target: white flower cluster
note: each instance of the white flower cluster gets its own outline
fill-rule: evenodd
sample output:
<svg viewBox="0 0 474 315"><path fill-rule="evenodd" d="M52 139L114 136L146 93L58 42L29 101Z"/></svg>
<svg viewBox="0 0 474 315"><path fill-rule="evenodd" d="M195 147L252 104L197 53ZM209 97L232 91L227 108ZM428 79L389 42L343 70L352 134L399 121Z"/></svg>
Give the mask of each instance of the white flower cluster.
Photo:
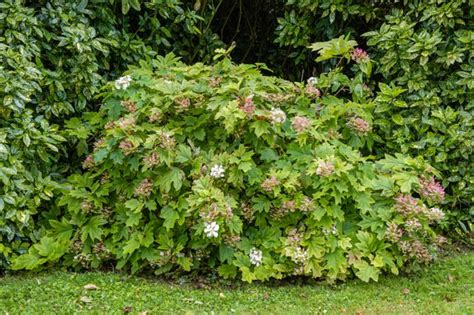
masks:
<svg viewBox="0 0 474 315"><path fill-rule="evenodd" d="M205 222L204 225L205 225L204 232L208 238L216 238L218 237L219 225L215 222Z"/></svg>
<svg viewBox="0 0 474 315"><path fill-rule="evenodd" d="M224 177L224 174L225 170L223 166L219 164L215 164L211 169L210 176L216 178L220 178Z"/></svg>
<svg viewBox="0 0 474 315"><path fill-rule="evenodd" d="M296 263L304 263L308 258L308 254L306 250L301 247L297 247L293 257L293 261Z"/></svg>
<svg viewBox="0 0 474 315"><path fill-rule="evenodd" d="M131 76L130 75L126 75L126 76L121 77L116 80L115 83L115 88L119 90L122 89L127 89L129 86L132 80Z"/></svg>
<svg viewBox="0 0 474 315"><path fill-rule="evenodd" d="M338 233L337 227L334 225L329 229L323 228L322 230L324 235L326 235L326 236L330 234L337 235Z"/></svg>
<svg viewBox="0 0 474 315"><path fill-rule="evenodd" d="M426 213L427 218L433 221L438 221L438 222L444 219L445 215L445 214L441 209L437 208L430 208Z"/></svg>
<svg viewBox="0 0 474 315"><path fill-rule="evenodd" d="M260 266L262 262L263 254L261 250L257 250L256 248L252 248L249 254L250 261L253 265L258 266Z"/></svg>
<svg viewBox="0 0 474 315"><path fill-rule="evenodd" d="M310 85L316 85L318 81L318 79L314 77L311 77L307 79L307 83Z"/></svg>
<svg viewBox="0 0 474 315"><path fill-rule="evenodd" d="M286 116L285 112L280 109L277 108L273 108L271 111L271 119L273 123L282 123L286 121Z"/></svg>

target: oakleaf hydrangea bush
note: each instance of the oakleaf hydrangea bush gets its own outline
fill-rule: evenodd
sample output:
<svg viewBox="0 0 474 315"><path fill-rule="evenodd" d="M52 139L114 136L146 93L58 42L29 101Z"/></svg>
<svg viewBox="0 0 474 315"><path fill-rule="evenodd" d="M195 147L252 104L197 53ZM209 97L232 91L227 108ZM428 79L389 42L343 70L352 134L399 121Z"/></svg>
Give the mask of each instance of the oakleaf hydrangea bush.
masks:
<svg viewBox="0 0 474 315"><path fill-rule="evenodd" d="M382 272L398 273L402 268L429 262L436 256L437 246L444 241L433 229L445 215L436 205L444 199L444 190L436 180L437 172L420 158L412 158L395 153L375 162L373 156L364 156L361 143L371 143L371 101L361 96L357 102L331 95L331 89L324 88L324 78L313 78L304 85L262 75L257 65L234 65L227 57L210 67L199 63L189 67L169 55L133 69L104 88L101 111L86 115L94 150L83 161L83 173L70 176L68 189L58 202L65 212L61 221L51 221L51 228L29 252L14 261L13 269L33 269L60 259L64 265L78 270L114 266L135 272L172 273L187 271L214 272L225 278L240 278L247 281L302 275L334 281L355 275L365 281L376 280Z"/></svg>

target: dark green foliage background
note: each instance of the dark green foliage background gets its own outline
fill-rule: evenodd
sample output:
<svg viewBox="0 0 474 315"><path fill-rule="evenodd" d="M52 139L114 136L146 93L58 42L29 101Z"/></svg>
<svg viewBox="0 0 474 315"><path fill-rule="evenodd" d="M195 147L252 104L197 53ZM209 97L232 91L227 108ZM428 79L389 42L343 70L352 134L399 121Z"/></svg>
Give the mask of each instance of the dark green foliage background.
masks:
<svg viewBox="0 0 474 315"><path fill-rule="evenodd" d="M317 65L313 60L318 56L306 47L312 43L348 34L367 50L374 61L374 75L367 85L375 93L379 91L374 112L375 133L379 138L372 149L377 156L396 150L415 156L422 155L443 174L442 181L448 192L446 207L450 214L450 223L444 228L466 239L472 236L474 181L473 143L474 135L472 86L474 81L472 16L474 11L471 0L403 0L399 1L331 0L192 0L88 0L77 1L59 0L0 0L0 269L6 267L8 258L26 251L30 243L38 240L49 219L58 217L60 210L56 208L54 200L61 190L66 177L79 170L84 155L89 151L86 132L81 134L81 126L67 121L72 117L81 117L83 111L97 110L101 100L95 97L105 82L117 78L128 66L138 64L139 59L148 62L157 55L173 52L185 62L211 62L214 49L237 43L231 55L238 62L264 62L277 75L297 81L317 76L335 66L332 60Z"/></svg>

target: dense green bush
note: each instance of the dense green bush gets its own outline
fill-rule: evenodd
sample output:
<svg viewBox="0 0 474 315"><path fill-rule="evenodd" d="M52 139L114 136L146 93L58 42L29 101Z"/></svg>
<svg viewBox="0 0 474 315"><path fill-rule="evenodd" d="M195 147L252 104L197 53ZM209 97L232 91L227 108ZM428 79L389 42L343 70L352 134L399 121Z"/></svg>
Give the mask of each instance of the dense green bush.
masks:
<svg viewBox="0 0 474 315"><path fill-rule="evenodd" d="M34 222L51 217L52 203L44 201L52 198L66 175L72 171L77 170L80 163L74 153L77 149L80 154L87 151L86 142L68 139L73 146L67 146L62 130L67 118L81 113L85 109L92 110L97 105L93 98L103 84L139 60L150 59L158 53L174 51L191 62L194 57L204 61L221 42L206 25L215 10L211 5L201 9L202 18L192 7L173 0L140 2L136 1L103 1L95 0L69 1L55 0L51 1L1 0L0 6L0 173L2 184L0 188L0 270L6 265L8 257L24 251L29 245L31 240L35 241L41 227Z"/></svg>
<svg viewBox="0 0 474 315"><path fill-rule="evenodd" d="M378 61L377 71L384 76L381 82L390 82L389 86L385 85L380 86L381 93L376 102L374 125L381 140L377 148L379 152L389 152L393 150L400 150L404 153L423 156L435 167L442 172L443 184L447 189L448 196L446 206L452 217L453 226L462 235L474 232L472 224L474 217L474 107L472 90L474 86L474 32L469 28L467 16L473 14L472 7L468 8L467 1L438 1L435 6L433 1L425 1L404 10L394 10L386 18L379 30L363 34L369 39L368 44L373 48L373 58Z"/></svg>
<svg viewBox="0 0 474 315"><path fill-rule="evenodd" d="M116 78L131 65L136 65L140 61L151 63L155 56L172 51L186 62L211 62L214 49L226 43L237 42L231 55L238 61L265 62L275 74L298 81L313 75L318 77L317 85L323 95L332 94L354 102L371 104L364 112L371 115L372 133L365 137L343 135L348 144L366 156L374 155L377 160L395 151L414 156L422 156L440 172L439 177L446 188L446 197L442 205L449 217L441 226L446 231L456 231L465 238L473 235L474 140L472 91L473 73L472 5L466 0L367 1L347 0L294 1L245 0L241 1L203 0L199 1L155 0L87 0L75 1L53 0L0 0L0 179L0 269L7 267L9 259L24 252L50 228L50 220L61 221L63 213L55 200L64 186L65 177L80 170L82 156L91 150L88 140L92 130L81 121L82 112L98 110L100 88L108 81ZM316 55L307 48L311 43L347 35L366 47L372 62L355 63L352 68L342 66L347 58L339 58L337 53L320 63L314 63ZM345 76L350 73L356 77L353 82ZM350 124L362 123L355 118ZM88 121L95 114L87 114Z"/></svg>
<svg viewBox="0 0 474 315"><path fill-rule="evenodd" d="M434 206L444 198L442 187L430 178L435 171L420 158L414 159L396 155L374 162L372 157L364 157L359 148L372 141L370 112L374 105L360 89L362 74L352 80L340 73L329 73L304 85L261 75L258 66L234 65L226 58L213 66L196 65L187 66L168 55L129 71L106 88L101 111L86 115L94 149L83 161L84 173L70 176L69 189L58 202L67 209L61 221L51 221L51 230L26 254L15 260L14 268L32 269L60 258L66 266L77 268L95 268L116 263L118 268L153 271L158 274L185 270L217 270L222 277L242 277L245 281L262 280L300 274L332 280L345 278L353 272L364 281L376 280L382 271L396 273L408 264L428 262L432 259L440 239L430 227L443 218L443 213ZM357 102L330 95L338 80L340 89L351 89ZM347 48L343 57L350 56Z"/></svg>
<svg viewBox="0 0 474 315"><path fill-rule="evenodd" d="M282 72L291 77L309 76L313 73L336 66L336 60L329 60L322 66L313 63L313 58L306 49L312 42L325 40L348 34L368 48L369 55L375 62L375 80L366 82L374 92L380 91L374 115L374 127L379 138L373 152L380 156L395 150L400 150L405 153L424 156L431 164L442 172L443 185L448 188L445 207L450 213L450 226L445 226L446 230L456 229L463 237L473 234L474 202L474 165L473 150L474 128L472 95L474 69L473 64L473 33L470 24L473 13L472 5L466 0L437 1L433 0L399 1L341 1L337 0L305 1L288 0L283 7L283 15L278 21L276 42L284 48L288 48L289 56L292 60ZM280 69L279 65L271 63L273 59L269 57L270 66Z"/></svg>

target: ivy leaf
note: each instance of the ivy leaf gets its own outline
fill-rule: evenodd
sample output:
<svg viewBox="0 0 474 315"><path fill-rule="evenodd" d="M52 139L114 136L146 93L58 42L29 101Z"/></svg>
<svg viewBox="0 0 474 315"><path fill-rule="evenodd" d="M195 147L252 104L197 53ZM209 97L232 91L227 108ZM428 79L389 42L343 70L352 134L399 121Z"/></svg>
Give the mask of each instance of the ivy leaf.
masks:
<svg viewBox="0 0 474 315"><path fill-rule="evenodd" d="M237 270L235 266L233 265L226 264L218 267L218 271L219 275L225 279L232 278L233 278L236 276L237 272Z"/></svg>
<svg viewBox="0 0 474 315"><path fill-rule="evenodd" d="M41 258L37 255L31 253L27 253L16 258L12 261L12 264L11 269L14 270L22 270L20 269L32 270L36 268L48 260L44 259L46 258Z"/></svg>
<svg viewBox="0 0 474 315"><path fill-rule="evenodd" d="M142 213L140 212L130 211L126 213L126 214L128 218L126 219L125 223L127 227L137 226L139 223L142 216Z"/></svg>
<svg viewBox="0 0 474 315"><path fill-rule="evenodd" d="M178 257L176 261L178 265L180 265L183 269L185 271L190 271L191 269L192 262L190 258L188 257Z"/></svg>
<svg viewBox="0 0 474 315"><path fill-rule="evenodd" d="M234 254L234 249L226 245L220 245L219 248L219 260L222 262L228 261L229 263L232 262L232 261Z"/></svg>
<svg viewBox="0 0 474 315"><path fill-rule="evenodd" d="M325 259L326 257L327 263L326 267L331 270L336 274L340 271L344 270L347 262L342 250L336 250L335 252L326 254Z"/></svg>
<svg viewBox="0 0 474 315"><path fill-rule="evenodd" d="M266 148L259 152L260 153L260 157L263 161L268 162L273 161L278 159L278 156L276 152L270 148Z"/></svg>
<svg viewBox="0 0 474 315"><path fill-rule="evenodd" d="M177 150L176 161L176 162L181 163L183 163L191 160L192 158L192 153L191 149L187 146L183 145L179 145Z"/></svg>
<svg viewBox="0 0 474 315"><path fill-rule="evenodd" d="M238 169L244 171L242 172L246 173L251 170L254 164L253 162L249 162L245 161L247 162L243 162L239 164Z"/></svg>
<svg viewBox="0 0 474 315"><path fill-rule="evenodd" d="M137 212L141 210L144 205L143 203L136 199L130 199L125 203L125 207L126 207L131 210Z"/></svg>
<svg viewBox="0 0 474 315"><path fill-rule="evenodd" d="M240 268L240 270L242 273L242 280L247 282L250 283L257 278L255 276L250 269L247 267L244 266Z"/></svg>
<svg viewBox="0 0 474 315"><path fill-rule="evenodd" d="M388 177L382 177L377 179L372 182L373 183L372 188L375 190L382 190L383 194L389 196L393 194L394 186L394 180Z"/></svg>
<svg viewBox="0 0 474 315"><path fill-rule="evenodd" d="M179 191L183 183L184 176L184 172L178 168L174 167L172 167L172 168L160 177L159 177L157 181L160 187L164 192L168 193L171 189L171 183L177 192L178 191Z"/></svg>
<svg viewBox="0 0 474 315"><path fill-rule="evenodd" d="M48 236L46 236L41 238L40 242L34 245L34 248L37 250L38 254L46 258L50 261L56 260L66 253L68 246L68 242L62 242Z"/></svg>
<svg viewBox="0 0 474 315"><path fill-rule="evenodd" d="M361 260L355 263L354 262L354 267L359 270L355 273L358 278L365 282L369 282L370 278L371 279L377 282L378 281L378 277L381 271L377 268L368 264L366 261Z"/></svg>
<svg viewBox="0 0 474 315"><path fill-rule="evenodd" d="M253 206L256 211L259 212L269 212L271 207L271 202L267 199L264 197L260 197L256 198Z"/></svg>
<svg viewBox="0 0 474 315"><path fill-rule="evenodd" d="M121 7L122 14L126 15L128 12L130 8L130 4L129 4L128 0L122 0Z"/></svg>
<svg viewBox="0 0 474 315"><path fill-rule="evenodd" d="M123 248L123 253L124 255L129 254L131 254L140 247L141 244L140 243L136 238L131 238L131 239L127 241L127 242Z"/></svg>
<svg viewBox="0 0 474 315"><path fill-rule="evenodd" d="M233 216L231 220L229 221L227 225L229 230L231 233L240 234L242 230L243 226L243 224L241 220L240 220L238 216Z"/></svg>
<svg viewBox="0 0 474 315"><path fill-rule="evenodd" d="M357 206L361 211L364 214L371 210L371 205L375 202L371 197L369 193L358 193L355 197L355 199Z"/></svg>
<svg viewBox="0 0 474 315"><path fill-rule="evenodd" d="M100 238L103 233L103 229L99 227L107 223L106 219L105 221L101 216L93 216L93 217L89 219L88 223L82 227L82 238L81 236L82 242L86 240L88 236L93 240L100 240Z"/></svg>
<svg viewBox="0 0 474 315"><path fill-rule="evenodd" d="M64 218L60 221L54 220L50 220L49 222L52 228L51 234L62 240L69 240L71 237L73 232L73 228Z"/></svg>
<svg viewBox="0 0 474 315"><path fill-rule="evenodd" d="M270 124L264 121L254 121L250 126L250 128L254 130L257 137L261 137L262 135L270 133Z"/></svg>
<svg viewBox="0 0 474 315"><path fill-rule="evenodd" d="M172 229L174 227L175 223L179 218L179 213L175 210L169 206L166 206L161 210L160 217L164 219L164 221L163 225L168 231Z"/></svg>
<svg viewBox="0 0 474 315"><path fill-rule="evenodd" d="M327 60L333 58L337 56L343 56L347 57L351 49L357 45L357 42L353 40L349 40L343 37L345 36L341 36L337 38L324 42L316 42L309 46L312 50L317 52L321 55L316 59L317 62Z"/></svg>
<svg viewBox="0 0 474 315"><path fill-rule="evenodd" d="M29 138L28 134L24 134L23 137L23 141L26 147L30 147L29 146L31 143L30 136Z"/></svg>
<svg viewBox="0 0 474 315"><path fill-rule="evenodd" d="M106 148L102 148L95 152L93 156L94 160L94 162L98 163L102 162L108 154L109 152L110 151Z"/></svg>
<svg viewBox="0 0 474 315"><path fill-rule="evenodd" d="M412 189L413 184L417 184L419 180L417 176L407 173L398 173L393 176L393 177L397 183L400 187L401 192L406 193L410 193Z"/></svg>

